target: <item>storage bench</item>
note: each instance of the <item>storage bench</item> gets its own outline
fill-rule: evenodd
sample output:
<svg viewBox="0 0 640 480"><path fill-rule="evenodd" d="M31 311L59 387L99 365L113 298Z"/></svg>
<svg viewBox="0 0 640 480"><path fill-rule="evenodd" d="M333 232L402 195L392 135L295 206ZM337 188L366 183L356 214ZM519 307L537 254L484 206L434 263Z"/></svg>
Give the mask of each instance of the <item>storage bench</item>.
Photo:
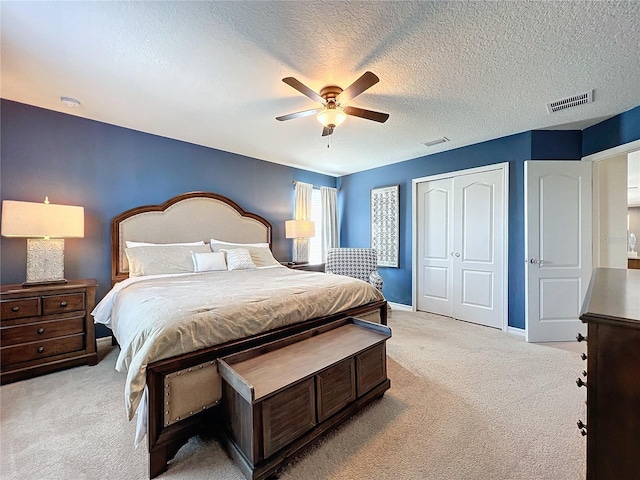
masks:
<svg viewBox="0 0 640 480"><path fill-rule="evenodd" d="M274 473L279 466L298 451L330 428L342 422L358 410L383 394L390 386L386 368L386 341L392 334L387 326L372 323L350 317L262 346L219 359L218 369L223 381L222 404L226 444L245 476L251 480L263 479Z"/></svg>

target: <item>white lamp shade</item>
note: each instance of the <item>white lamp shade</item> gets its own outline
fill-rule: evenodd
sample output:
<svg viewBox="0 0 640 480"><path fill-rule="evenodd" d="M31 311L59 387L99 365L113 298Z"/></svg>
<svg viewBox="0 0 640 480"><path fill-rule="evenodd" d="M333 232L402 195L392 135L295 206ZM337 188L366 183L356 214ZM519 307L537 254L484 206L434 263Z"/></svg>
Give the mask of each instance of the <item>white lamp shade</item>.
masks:
<svg viewBox="0 0 640 480"><path fill-rule="evenodd" d="M320 123L325 126L331 126L335 127L341 124L346 118L346 114L341 109L335 108L327 108L318 113L317 118Z"/></svg>
<svg viewBox="0 0 640 480"><path fill-rule="evenodd" d="M72 206L44 203L40 203L4 200L2 206L1 235L8 237L41 238L84 238L84 208L79 206Z"/></svg>
<svg viewBox="0 0 640 480"><path fill-rule="evenodd" d="M315 227L314 222L305 220L290 220L285 222L285 234L286 238L311 238L315 236Z"/></svg>

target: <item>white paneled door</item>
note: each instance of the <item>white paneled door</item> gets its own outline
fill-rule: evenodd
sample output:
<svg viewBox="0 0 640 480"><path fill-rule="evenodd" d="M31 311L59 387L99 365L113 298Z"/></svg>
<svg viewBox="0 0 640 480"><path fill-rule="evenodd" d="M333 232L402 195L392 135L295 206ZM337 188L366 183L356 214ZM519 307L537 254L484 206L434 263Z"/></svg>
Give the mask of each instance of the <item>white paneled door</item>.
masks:
<svg viewBox="0 0 640 480"><path fill-rule="evenodd" d="M527 161L525 165L525 180L526 294L525 306L526 314L526 340L532 342L555 341L567 341L575 339L577 333L587 331L578 317L591 275L592 201L592 162L566 161Z"/></svg>
<svg viewBox="0 0 640 480"><path fill-rule="evenodd" d="M418 232L417 245L418 266L417 283L417 309L503 329L504 324L505 234L505 168L497 168L490 170L470 173L418 183L416 191L417 223Z"/></svg>

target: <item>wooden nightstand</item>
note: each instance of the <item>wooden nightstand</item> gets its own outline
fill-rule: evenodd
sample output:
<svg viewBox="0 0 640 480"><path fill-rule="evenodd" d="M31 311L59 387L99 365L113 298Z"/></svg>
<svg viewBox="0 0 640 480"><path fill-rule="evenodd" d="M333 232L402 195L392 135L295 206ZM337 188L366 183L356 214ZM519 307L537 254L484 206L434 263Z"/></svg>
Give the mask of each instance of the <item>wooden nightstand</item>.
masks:
<svg viewBox="0 0 640 480"><path fill-rule="evenodd" d="M309 271L320 272L325 273L325 263L317 264L308 264L310 263L302 264L291 264L287 262L282 262L282 266L283 265L291 269L298 270Z"/></svg>
<svg viewBox="0 0 640 480"><path fill-rule="evenodd" d="M95 330L93 319L89 313L94 309L97 281L92 279L70 281L65 284L56 284L33 287L23 287L19 284L1 285L0 290L0 350L1 360L0 383L3 384L82 364L95 365L97 361Z"/></svg>

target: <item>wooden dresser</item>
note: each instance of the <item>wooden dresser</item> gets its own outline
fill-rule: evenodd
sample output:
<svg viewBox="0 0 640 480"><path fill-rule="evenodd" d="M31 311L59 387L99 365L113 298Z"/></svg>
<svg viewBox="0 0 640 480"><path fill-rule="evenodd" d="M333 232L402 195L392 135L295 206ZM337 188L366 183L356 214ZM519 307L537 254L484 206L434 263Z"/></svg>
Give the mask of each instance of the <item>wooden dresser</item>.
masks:
<svg viewBox="0 0 640 480"><path fill-rule="evenodd" d="M588 325L587 339L579 335L578 340L587 340L587 377L578 378L577 385L587 389L587 414L586 425L580 420L578 426L587 438L587 480L632 479L640 476L640 270L598 269L593 274L580 318Z"/></svg>
<svg viewBox="0 0 640 480"><path fill-rule="evenodd" d="M92 279L70 281L65 284L57 284L29 287L18 285L1 285L0 294L1 313L0 318L0 383L4 384L61 369L84 364L93 365L97 363L95 328L90 312L94 309L97 281Z"/></svg>

